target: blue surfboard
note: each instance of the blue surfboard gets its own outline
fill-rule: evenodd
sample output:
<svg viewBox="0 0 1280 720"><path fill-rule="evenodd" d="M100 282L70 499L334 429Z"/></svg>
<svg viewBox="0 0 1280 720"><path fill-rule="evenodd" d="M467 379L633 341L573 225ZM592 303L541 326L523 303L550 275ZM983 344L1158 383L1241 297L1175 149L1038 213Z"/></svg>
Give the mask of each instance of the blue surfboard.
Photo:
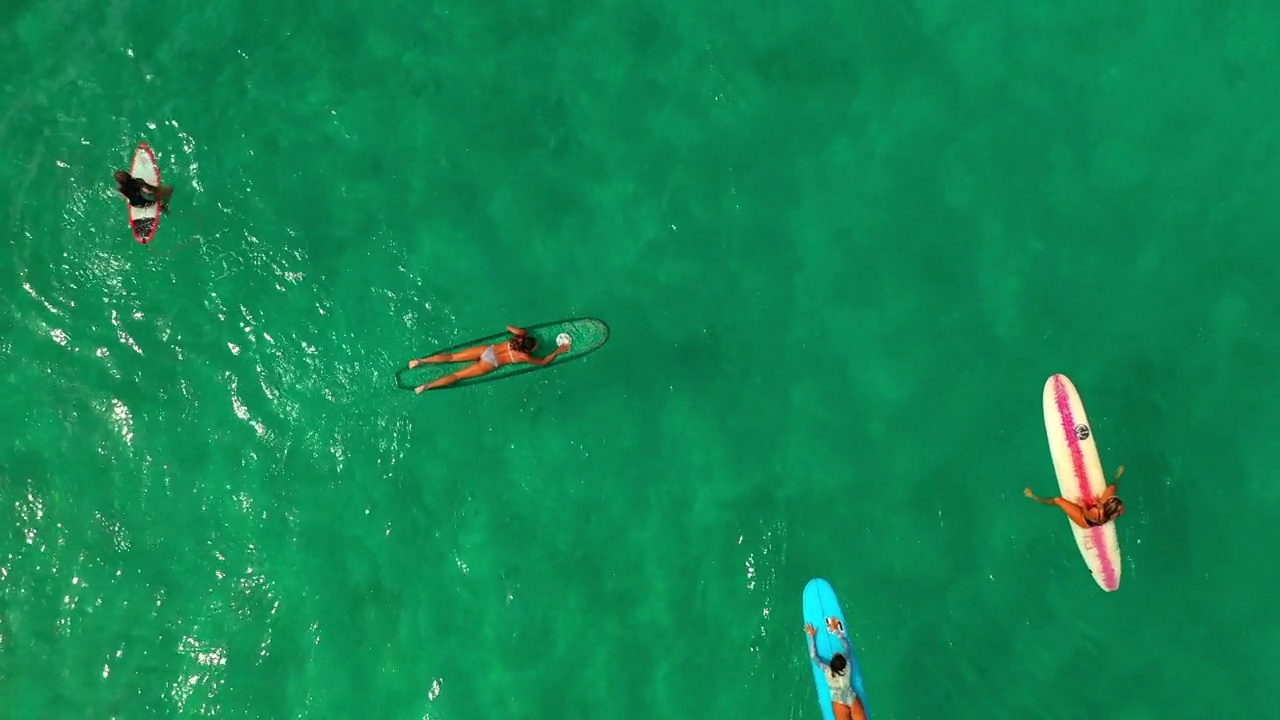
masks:
<svg viewBox="0 0 1280 720"><path fill-rule="evenodd" d="M816 629L815 643L819 656L828 662L834 653L844 651L838 637L828 631L826 627L826 617L836 617L845 629L847 636L852 634L834 591L828 582L820 578L814 578L807 583L803 592L803 609L804 621ZM831 702L831 698L825 674L818 664L809 659L815 682L819 704L824 720L835 720ZM868 718L870 720L871 712L863 686L863 679L850 636L851 653L847 663L852 674L852 687L861 699ZM803 633L805 657L809 658L808 635Z"/></svg>

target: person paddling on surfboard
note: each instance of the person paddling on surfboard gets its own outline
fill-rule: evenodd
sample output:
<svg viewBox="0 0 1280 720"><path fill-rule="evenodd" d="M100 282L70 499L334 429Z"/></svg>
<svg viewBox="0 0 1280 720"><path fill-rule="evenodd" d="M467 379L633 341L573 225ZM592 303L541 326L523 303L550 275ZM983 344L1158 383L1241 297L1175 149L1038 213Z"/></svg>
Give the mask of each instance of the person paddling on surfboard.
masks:
<svg viewBox="0 0 1280 720"><path fill-rule="evenodd" d="M503 365L518 363L528 363L544 367L570 348L570 344L561 345L544 358L537 358L530 355L538 348L538 341L523 329L512 326L506 326L513 336L508 342L473 347L458 352L437 354L420 359L411 360L407 366L411 369L427 363L473 362L473 364L451 374L415 388L416 393L448 386L460 380L484 375Z"/></svg>
<svg viewBox="0 0 1280 720"><path fill-rule="evenodd" d="M829 661L825 661L819 656L816 645L816 630L812 624L806 623L804 628L810 639L809 647L811 659L820 666L826 676L830 692L833 712L836 720L866 720L866 713L861 699L853 689L847 658L852 655L851 646L841 622L836 617L827 617L826 622L828 632L835 635L840 639L844 653L834 653Z"/></svg>
<svg viewBox="0 0 1280 720"><path fill-rule="evenodd" d="M1097 502L1083 505L1059 497L1051 498L1041 498L1036 496L1029 487L1024 489L1025 496L1046 505L1055 505L1062 509L1072 521L1081 528L1098 527L1113 521L1122 515L1125 510L1123 502L1115 495L1117 483L1124 471L1124 466L1120 466L1112 483L1108 485Z"/></svg>
<svg viewBox="0 0 1280 720"><path fill-rule="evenodd" d="M145 208L157 203L162 212L168 213L168 201L173 193L173 186L164 186L156 187L139 178L133 177L128 172L121 170L114 173L118 191L126 198L132 207Z"/></svg>

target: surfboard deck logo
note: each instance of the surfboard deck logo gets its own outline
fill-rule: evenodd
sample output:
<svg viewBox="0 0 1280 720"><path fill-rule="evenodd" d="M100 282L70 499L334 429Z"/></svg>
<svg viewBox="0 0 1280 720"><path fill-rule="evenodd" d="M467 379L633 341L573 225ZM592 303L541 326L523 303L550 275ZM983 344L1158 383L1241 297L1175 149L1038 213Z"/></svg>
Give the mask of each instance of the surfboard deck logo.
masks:
<svg viewBox="0 0 1280 720"><path fill-rule="evenodd" d="M1043 393L1044 420L1052 459L1061 497L1086 506L1095 504L1108 485L1097 450L1096 441L1079 394L1070 379L1061 374L1055 374L1046 381ZM1118 590L1121 574L1121 559L1115 522L1110 522L1100 527L1082 528L1067 519L1079 550L1097 584L1108 592Z"/></svg>
<svg viewBox="0 0 1280 720"><path fill-rule="evenodd" d="M548 370L587 356L602 347L609 340L610 328L603 320L591 317L579 317L523 327L527 333L538 340L538 348L533 355L543 357L557 346L557 336L567 334L571 340L570 350L558 357L548 365L540 366L527 363L503 365L479 377L463 379L439 390L445 390L457 387L467 387L540 370ZM403 390L411 390L465 367L466 363L424 364L412 369L403 366L395 375L397 386ZM491 345L508 340L511 334L505 331L432 351L426 355L450 353L481 345ZM410 375L413 379L406 382L405 375Z"/></svg>
<svg viewBox="0 0 1280 720"><path fill-rule="evenodd" d="M813 578L806 584L802 596L802 603L804 622L812 625L817 631L814 640L819 656L828 660L834 653L843 651L839 639L828 631L825 618L834 617L838 619L849 639L851 652L847 660L853 689L861 700L868 719L872 718L871 709L866 696L863 677L856 656L856 649L853 645L852 632L833 589L825 579ZM824 720L835 720L829 687L823 670L809 658L808 636L802 633L805 645L804 656L812 668L818 702Z"/></svg>
<svg viewBox="0 0 1280 720"><path fill-rule="evenodd" d="M146 245L155 237L160 221L160 212L158 202L142 209L128 204L129 223L136 242ZM142 180L155 187L160 187L160 170L153 151L145 141L137 146L131 163L130 174L134 177Z"/></svg>

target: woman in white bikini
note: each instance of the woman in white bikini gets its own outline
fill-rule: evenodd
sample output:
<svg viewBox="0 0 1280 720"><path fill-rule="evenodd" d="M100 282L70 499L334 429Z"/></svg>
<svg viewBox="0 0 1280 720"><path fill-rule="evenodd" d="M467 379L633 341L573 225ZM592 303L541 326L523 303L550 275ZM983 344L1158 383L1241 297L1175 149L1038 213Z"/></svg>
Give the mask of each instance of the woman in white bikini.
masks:
<svg viewBox="0 0 1280 720"><path fill-rule="evenodd" d="M473 362L473 364L446 376L417 387L415 393L447 386L463 379L481 376L503 365L518 363L529 363L541 366L547 365L559 355L569 350L569 345L559 346L546 357L538 358L531 356L538 346L537 339L527 334L525 330L512 326L506 326L513 336L508 342L473 347L455 353L444 353L409 361L408 368L414 368L426 363Z"/></svg>
<svg viewBox="0 0 1280 720"><path fill-rule="evenodd" d="M816 646L816 630L812 624L805 623L805 631L810 637L810 658L821 667L826 677L830 692L834 717L838 720L866 720L866 712L861 700L852 686L852 679L847 658L851 655L852 650L843 626L837 618L831 617L826 619L828 632L837 636L841 642L844 653L834 653L829 661L824 661L818 654Z"/></svg>

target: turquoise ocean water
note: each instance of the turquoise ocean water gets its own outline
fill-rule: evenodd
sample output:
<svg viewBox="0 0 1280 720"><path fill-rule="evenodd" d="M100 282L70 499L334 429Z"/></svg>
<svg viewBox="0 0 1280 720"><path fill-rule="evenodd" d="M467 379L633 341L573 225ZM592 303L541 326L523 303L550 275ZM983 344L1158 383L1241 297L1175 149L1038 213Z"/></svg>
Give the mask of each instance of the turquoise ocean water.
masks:
<svg viewBox="0 0 1280 720"><path fill-rule="evenodd" d="M5 226L0 367L5 397L0 473L0 718L788 718L819 718L801 627L800 591L812 576L828 578L842 598L877 719L1263 718L1280 649L1275 603L1280 409L1276 408L1280 253L1280 6L1255 0L1112 4L484 2L165 2L0 3L0 156ZM1087 574L1062 514L1023 499L1022 488L1055 492L1039 402L1046 377L1066 372L1082 392L1107 470L1125 464L1122 589L1104 594ZM613 339L584 362L475 387L417 396L395 389L392 373L412 356L503 328L581 315L606 319ZM109 177L145 139L178 192L150 252L133 242Z"/></svg>

